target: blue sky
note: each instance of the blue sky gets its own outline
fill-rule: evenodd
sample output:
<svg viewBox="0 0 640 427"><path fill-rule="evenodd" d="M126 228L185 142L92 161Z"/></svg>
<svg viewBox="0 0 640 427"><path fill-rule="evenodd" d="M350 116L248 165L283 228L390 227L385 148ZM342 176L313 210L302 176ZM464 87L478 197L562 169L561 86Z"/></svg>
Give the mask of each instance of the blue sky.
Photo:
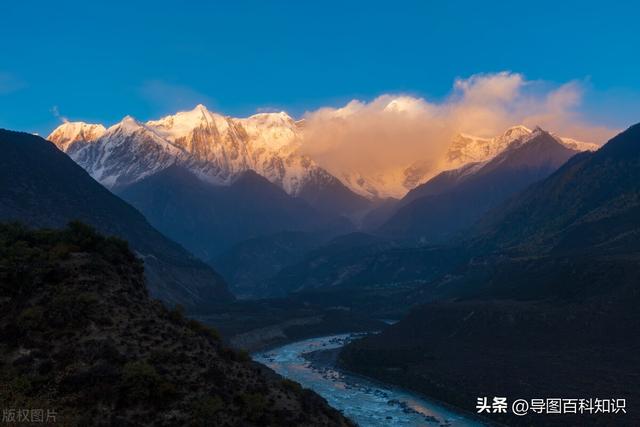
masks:
<svg viewBox="0 0 640 427"><path fill-rule="evenodd" d="M283 109L295 115L324 106L340 106L354 98L369 100L386 93L406 93L438 101L449 94L455 78L502 71L521 73L529 80L561 84L576 80L587 89L580 109L590 121L619 128L640 120L640 32L637 25L640 7L636 2L546 1L527 2L397 1L279 1L169 2L165 1L3 2L0 6L0 126L46 134L64 118L112 124L127 114L146 120L203 102L211 109L242 117L260 110Z"/></svg>

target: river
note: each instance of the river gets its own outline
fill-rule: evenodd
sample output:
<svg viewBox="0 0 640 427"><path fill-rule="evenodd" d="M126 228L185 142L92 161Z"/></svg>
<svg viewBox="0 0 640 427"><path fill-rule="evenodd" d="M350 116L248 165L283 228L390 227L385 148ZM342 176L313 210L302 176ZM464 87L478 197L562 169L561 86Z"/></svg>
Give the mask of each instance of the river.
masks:
<svg viewBox="0 0 640 427"><path fill-rule="evenodd" d="M431 401L410 392L364 379L360 377L341 372L333 367L311 364L304 355L311 352L338 348L346 344L354 335L344 334L304 340L253 355L255 360L268 366L283 376L299 383L304 387L311 389L326 399L329 404L362 427L386 427L413 426L420 427L449 426L453 427L482 426L482 423L439 403Z"/></svg>

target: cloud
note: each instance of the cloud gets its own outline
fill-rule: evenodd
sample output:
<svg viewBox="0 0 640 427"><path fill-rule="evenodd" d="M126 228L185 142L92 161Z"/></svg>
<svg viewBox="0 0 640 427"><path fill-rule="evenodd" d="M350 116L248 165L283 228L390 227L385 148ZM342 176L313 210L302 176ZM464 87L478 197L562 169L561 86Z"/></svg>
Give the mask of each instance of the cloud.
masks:
<svg viewBox="0 0 640 427"><path fill-rule="evenodd" d="M498 104L513 101L519 94L525 82L521 74L505 72L501 72L496 74L477 74L465 79L457 78L454 83L454 94L461 95L465 102Z"/></svg>
<svg viewBox="0 0 640 427"><path fill-rule="evenodd" d="M55 117L61 121L62 123L66 123L69 122L68 118L60 114L59 109L57 105L54 105L50 110L50 111L53 115Z"/></svg>
<svg viewBox="0 0 640 427"><path fill-rule="evenodd" d="M436 157L441 146L430 140L448 140L449 133L439 116L442 112L422 99L405 96L383 95L368 103L355 100L338 109L325 108L305 115L306 124L303 151L340 176L342 170L387 173L400 167L405 167L413 161L419 153L421 158Z"/></svg>
<svg viewBox="0 0 640 427"><path fill-rule="evenodd" d="M0 71L0 95L3 95L18 91L26 87L26 82L13 74L8 72L4 72Z"/></svg>
<svg viewBox="0 0 640 427"><path fill-rule="evenodd" d="M162 80L150 80L145 82L139 87L138 91L141 97L158 109L164 113L193 108L196 104L203 104L211 106L213 103L211 99L190 87L182 85L169 83Z"/></svg>
<svg viewBox="0 0 640 427"><path fill-rule="evenodd" d="M415 161L432 161L435 167L454 135L461 132L484 137L496 136L517 123L532 127L538 125L559 135L590 142L603 142L616 131L591 124L584 120L579 112L584 90L582 82L573 81L560 85L553 85L547 82L526 80L522 74L507 72L480 74L455 80L450 94L442 101L432 102L422 98L400 94L385 94L369 102L354 100L340 108L324 108L304 114L306 121L304 151L337 176L342 176L343 171L358 171L364 175L386 177L397 175Z"/></svg>

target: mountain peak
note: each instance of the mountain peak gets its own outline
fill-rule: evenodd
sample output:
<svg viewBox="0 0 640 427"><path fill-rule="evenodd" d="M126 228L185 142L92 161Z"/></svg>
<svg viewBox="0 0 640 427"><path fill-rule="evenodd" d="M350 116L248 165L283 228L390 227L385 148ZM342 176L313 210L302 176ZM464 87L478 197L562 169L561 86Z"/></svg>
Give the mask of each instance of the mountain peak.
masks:
<svg viewBox="0 0 640 427"><path fill-rule="evenodd" d="M424 103L420 99L407 96L398 96L398 97L391 99L384 108L384 111L389 112L410 114L419 112L424 110Z"/></svg>
<svg viewBox="0 0 640 427"><path fill-rule="evenodd" d="M172 115L168 115L160 119L148 121L146 125L168 141L173 142L180 140L192 140L195 129L212 128L214 134L225 132L229 128L228 118L208 110L206 106L202 104L197 104L193 109L185 111L180 111Z"/></svg>
<svg viewBox="0 0 640 427"><path fill-rule="evenodd" d="M563 252L589 246L600 251L617 251L623 247L621 242L637 239L637 200L639 177L637 163L640 156L640 125L635 125L610 140L594 153L583 153L575 156L551 177L531 187L480 221L476 227L476 233L495 247L518 247L526 251L554 247L554 251ZM633 233L626 226L635 226Z"/></svg>
<svg viewBox="0 0 640 427"><path fill-rule="evenodd" d="M255 114L247 118L237 120L242 126L249 136L251 141L254 146L264 148L271 150L278 150L300 139L300 129L294 119L285 112L281 111L276 113L261 113Z"/></svg>
<svg viewBox="0 0 640 427"><path fill-rule="evenodd" d="M94 127L104 127L100 124L94 124L81 121L66 121L60 125L53 131L62 130L72 130L70 129L76 130L89 128Z"/></svg>
<svg viewBox="0 0 640 427"><path fill-rule="evenodd" d="M181 112L176 113L173 117L177 117L178 115L187 116L185 115L191 116L195 116L201 119L205 119L210 116L214 114L203 104L199 103L193 109L189 111Z"/></svg>
<svg viewBox="0 0 640 427"><path fill-rule="evenodd" d="M503 137L512 137L510 138L517 137L527 135L532 133L532 130L531 130L523 125L516 125L509 128L503 133Z"/></svg>
<svg viewBox="0 0 640 427"><path fill-rule="evenodd" d="M134 132L144 126L136 119L130 115L126 115L122 120L114 125L107 129L107 132L113 132L119 130L128 133Z"/></svg>
<svg viewBox="0 0 640 427"><path fill-rule="evenodd" d="M520 130L521 134L516 132L512 133L510 138L504 150L500 154L515 150L523 146L528 144L542 141L547 142L554 141L560 145L564 145L561 141L550 133L539 126L535 126L533 131L523 127L527 131ZM547 138L540 138L545 137Z"/></svg>
<svg viewBox="0 0 640 427"><path fill-rule="evenodd" d="M523 138L516 140L505 150L489 162L481 169L485 171L506 167L511 168L546 168L551 166L553 170L557 168L579 151L566 146L561 140L542 128L536 127L531 134Z"/></svg>
<svg viewBox="0 0 640 427"><path fill-rule="evenodd" d="M206 106L200 103L195 106L195 107L192 111L208 112L209 111Z"/></svg>
<svg viewBox="0 0 640 427"><path fill-rule="evenodd" d="M133 124L140 124L134 117L130 115L126 115L121 121L120 123Z"/></svg>
<svg viewBox="0 0 640 427"><path fill-rule="evenodd" d="M148 143L152 143L163 150L176 155L181 153L181 149L164 138L153 128L129 115L127 115L118 123L108 128L105 134L105 144L109 145L115 141L118 141L122 137L128 138L132 136L140 136L141 138L136 140L135 145L140 143L144 140ZM115 135L115 140L111 139Z"/></svg>
<svg viewBox="0 0 640 427"><path fill-rule="evenodd" d="M100 124L94 124L79 121L75 122L65 122L63 123L51 132L47 139L52 142L61 150L65 152L69 150L71 146L77 143L86 143L94 141L102 136L106 130L104 126Z"/></svg>

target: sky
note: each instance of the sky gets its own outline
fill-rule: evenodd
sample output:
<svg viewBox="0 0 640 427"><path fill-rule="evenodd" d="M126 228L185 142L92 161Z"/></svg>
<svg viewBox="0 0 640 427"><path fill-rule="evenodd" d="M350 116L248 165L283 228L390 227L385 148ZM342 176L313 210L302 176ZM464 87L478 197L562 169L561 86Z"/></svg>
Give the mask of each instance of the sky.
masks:
<svg viewBox="0 0 640 427"><path fill-rule="evenodd" d="M547 97L564 87L578 88L579 97L569 107L582 123L619 130L640 120L640 32L637 27L639 2L563 1L510 2L502 1L242 1L91 1L13 1L0 3L0 127L47 134L64 119L113 124L128 114L145 121L204 103L212 110L235 116L247 116L260 111L284 110L298 118L326 107L337 109L356 99L367 104L389 94L407 95L430 104L447 105L460 89L457 82L471 81L478 76L518 76L526 87L535 87Z"/></svg>

